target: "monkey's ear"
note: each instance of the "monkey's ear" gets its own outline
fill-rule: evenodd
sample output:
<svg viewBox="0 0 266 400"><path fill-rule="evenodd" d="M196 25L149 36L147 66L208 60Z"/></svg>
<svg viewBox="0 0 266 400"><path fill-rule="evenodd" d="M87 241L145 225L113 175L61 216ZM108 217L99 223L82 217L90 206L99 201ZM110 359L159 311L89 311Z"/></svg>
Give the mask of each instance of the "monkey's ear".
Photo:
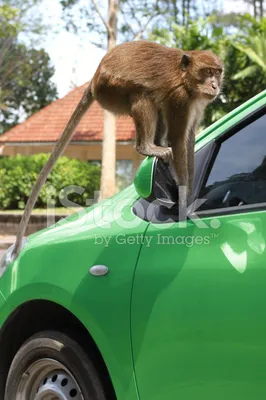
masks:
<svg viewBox="0 0 266 400"><path fill-rule="evenodd" d="M184 53L181 60L181 64L180 65L182 70L185 71L190 63L191 61L191 56L185 53Z"/></svg>

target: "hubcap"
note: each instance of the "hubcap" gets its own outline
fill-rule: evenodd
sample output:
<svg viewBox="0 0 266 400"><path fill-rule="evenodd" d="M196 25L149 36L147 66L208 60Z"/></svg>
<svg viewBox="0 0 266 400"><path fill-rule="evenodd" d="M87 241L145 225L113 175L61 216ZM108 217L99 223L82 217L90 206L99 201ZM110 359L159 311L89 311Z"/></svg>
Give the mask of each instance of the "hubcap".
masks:
<svg viewBox="0 0 266 400"><path fill-rule="evenodd" d="M64 365L57 361L52 359L40 359L32 364L25 372L22 376L20 380L15 398L23 400L84 400L80 387L70 372Z"/></svg>

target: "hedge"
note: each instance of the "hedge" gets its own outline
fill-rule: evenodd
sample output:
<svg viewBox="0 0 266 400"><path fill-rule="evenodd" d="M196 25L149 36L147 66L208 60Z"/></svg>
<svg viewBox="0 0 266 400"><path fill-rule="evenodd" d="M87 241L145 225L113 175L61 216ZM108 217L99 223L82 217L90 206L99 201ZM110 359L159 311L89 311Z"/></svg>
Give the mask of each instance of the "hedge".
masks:
<svg viewBox="0 0 266 400"><path fill-rule="evenodd" d="M42 190L36 203L36 207L42 208L47 206L47 200L50 196L49 204L62 207L60 200L64 195L61 190L71 185L76 185L85 189L84 194L72 193L68 194L67 198L81 206L86 206L86 199L94 199L94 191L98 191L100 186L100 167L92 164L75 159L71 159L64 156L59 159ZM41 169L47 160L49 155L43 153L30 156L24 156L20 155L0 158L0 209L24 209L34 183Z"/></svg>

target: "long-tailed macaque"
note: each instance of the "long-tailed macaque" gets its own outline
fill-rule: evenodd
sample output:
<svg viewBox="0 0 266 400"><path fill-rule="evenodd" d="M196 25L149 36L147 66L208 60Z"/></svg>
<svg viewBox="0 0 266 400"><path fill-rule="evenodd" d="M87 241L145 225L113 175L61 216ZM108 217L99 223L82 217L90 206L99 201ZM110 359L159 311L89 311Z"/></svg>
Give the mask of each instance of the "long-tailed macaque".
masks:
<svg viewBox="0 0 266 400"><path fill-rule="evenodd" d="M136 127L136 150L143 155L156 156L165 160L171 160L177 184L188 187L188 194L192 191L194 168L194 143L195 131L206 106L219 94L223 76L223 66L221 61L216 55L209 51L185 51L169 48L159 44L148 41L134 41L119 45L105 55L100 63L96 72L89 84L55 148L46 164L43 168L34 186L23 215L13 254L14 258L18 255L29 218L42 186L51 170L59 157L63 152L79 122L94 100L98 101L101 106L117 115L126 114L132 116ZM159 114L161 116L166 130L157 132L156 145L155 140L156 128Z"/></svg>
<svg viewBox="0 0 266 400"><path fill-rule="evenodd" d="M178 185L188 186L188 194L192 191L194 168L194 139L196 129L206 106L219 94L223 76L223 68L221 60L210 51L184 51L170 48L148 41L139 41L122 44L116 47L103 58L90 84L90 93L104 108L118 115L128 114L133 117L136 128L136 150L143 155L160 157L166 160L172 159L173 167ZM155 134L159 113L161 112L166 131L161 130L157 133L155 145Z"/></svg>

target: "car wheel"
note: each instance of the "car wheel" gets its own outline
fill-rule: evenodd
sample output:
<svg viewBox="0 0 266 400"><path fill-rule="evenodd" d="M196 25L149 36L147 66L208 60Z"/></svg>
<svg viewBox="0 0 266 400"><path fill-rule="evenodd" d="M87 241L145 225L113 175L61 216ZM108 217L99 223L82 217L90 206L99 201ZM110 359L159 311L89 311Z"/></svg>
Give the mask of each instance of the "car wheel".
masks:
<svg viewBox="0 0 266 400"><path fill-rule="evenodd" d="M26 341L18 351L13 360L8 374L5 395L5 400L106 400L102 385L95 369L87 354L78 343L66 335L62 333L51 331L45 331L34 335Z"/></svg>

